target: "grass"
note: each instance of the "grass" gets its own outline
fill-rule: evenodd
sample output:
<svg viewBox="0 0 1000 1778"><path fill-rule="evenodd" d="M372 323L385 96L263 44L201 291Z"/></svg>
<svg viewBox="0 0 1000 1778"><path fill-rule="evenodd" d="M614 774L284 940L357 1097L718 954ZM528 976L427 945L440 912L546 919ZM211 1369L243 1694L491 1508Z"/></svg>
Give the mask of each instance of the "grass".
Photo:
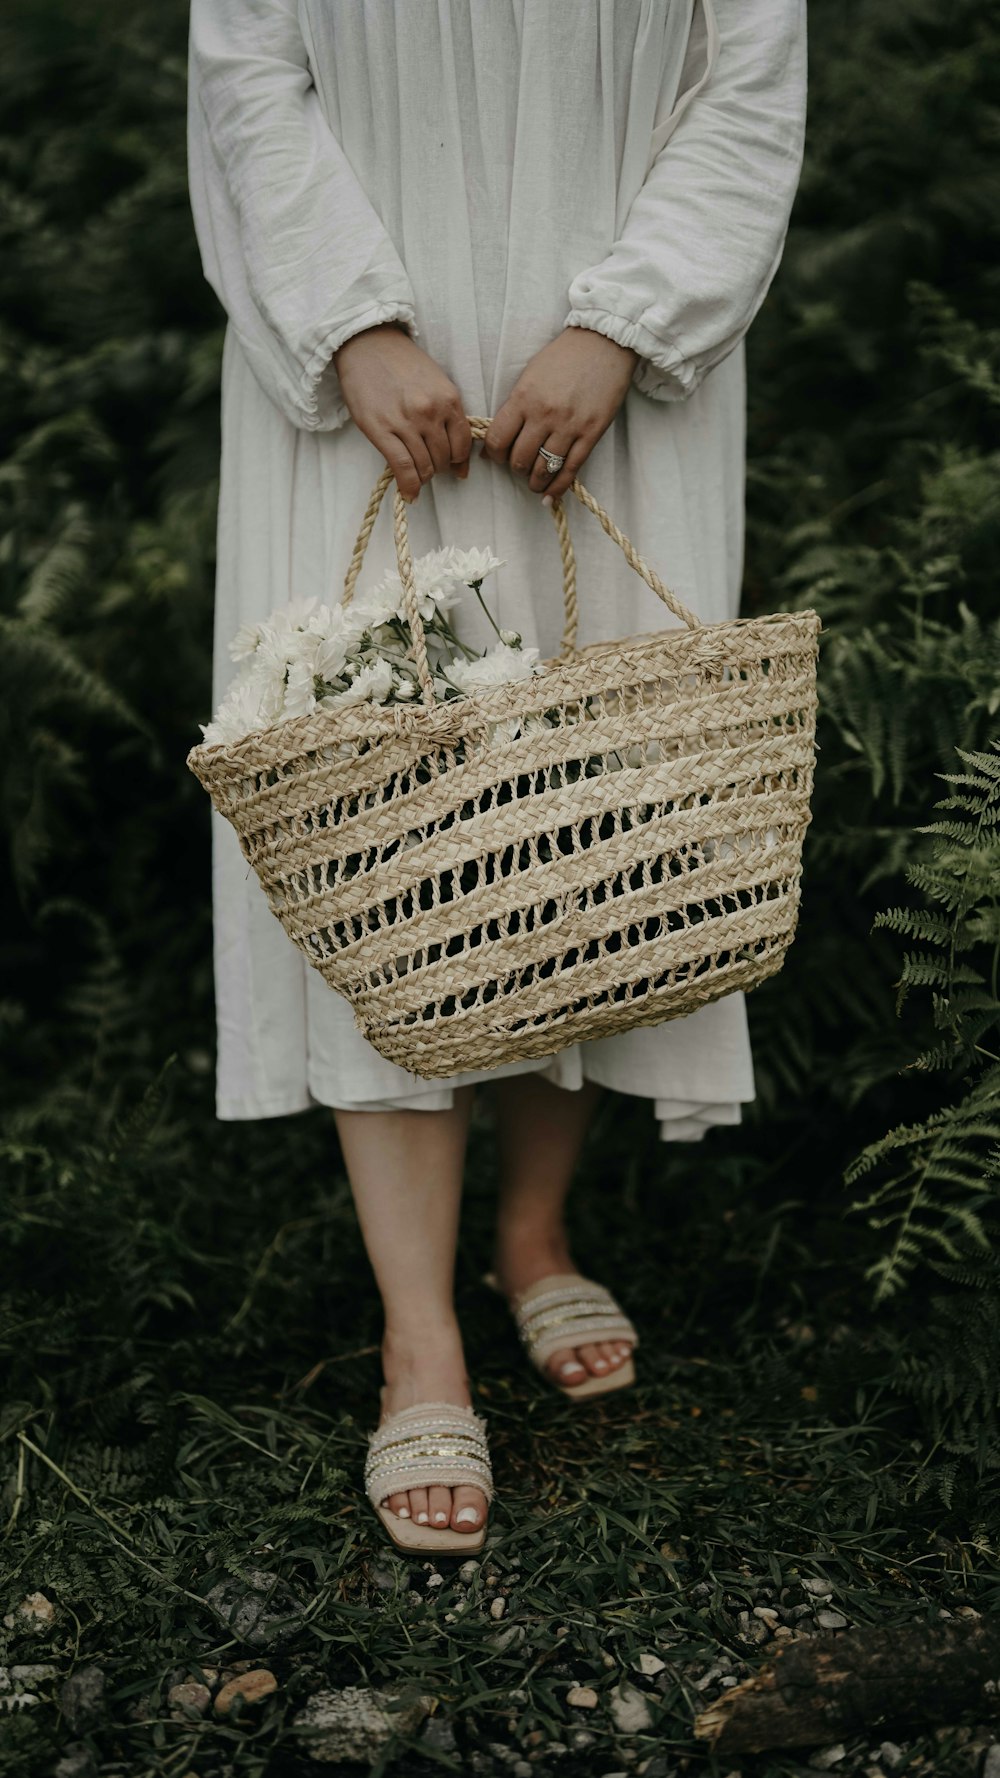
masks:
<svg viewBox="0 0 1000 1778"><path fill-rule="evenodd" d="M5 1661L49 1663L35 1706L8 1715L0 1730L0 1774L48 1774L69 1743L78 1773L247 1775L320 1772L294 1722L304 1700L327 1686L366 1685L435 1698L432 1726L396 1736L375 1771L503 1771L498 1746L545 1772L732 1771L693 1739L692 1719L715 1692L695 1682L725 1652L743 1677L766 1655L737 1616L821 1576L851 1624L891 1624L994 1603L998 1563L913 1486L905 1411L881 1383L841 1188L796 1136L782 1153L780 1126L716 1131L701 1145L660 1145L648 1105L605 1096L571 1205L577 1262L616 1288L641 1330L637 1389L580 1407L563 1401L526 1367L502 1302L484 1287L495 1185L488 1101L476 1102L456 1284L477 1406L488 1418L497 1491L487 1546L471 1586L443 1558L439 1586L387 1544L360 1486L365 1442L376 1411L380 1311L327 1112L240 1126L215 1122L202 1059L177 1061L145 1100L57 1158L35 1140L11 1145L3 1240L9 1268L3 1341L9 1378L1 1421ZM237 1658L271 1666L280 1683L271 1699L224 1719L172 1720L165 1699L170 1683ZM241 1594L248 1569L273 1577L272 1618L240 1637L206 1599L215 1587ZM104 1674L104 1697L89 1717L58 1706L65 1678L95 1666ZM651 1727L620 1735L607 1706L623 1678L646 1696ZM57 1606L51 1634L30 1634L14 1608L38 1590ZM805 1769L805 1753L744 1762L768 1778ZM910 1760L945 1770L949 1750L933 1738L908 1744ZM564 1698L574 1681L598 1690L596 1710L570 1709ZM635 1671L643 1651L666 1662L652 1679Z"/></svg>

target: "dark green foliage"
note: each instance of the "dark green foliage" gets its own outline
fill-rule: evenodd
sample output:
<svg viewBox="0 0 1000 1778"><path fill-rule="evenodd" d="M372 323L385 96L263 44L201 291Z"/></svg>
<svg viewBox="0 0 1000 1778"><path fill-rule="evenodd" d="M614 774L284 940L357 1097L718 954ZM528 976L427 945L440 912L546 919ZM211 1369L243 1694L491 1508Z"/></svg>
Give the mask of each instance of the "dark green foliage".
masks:
<svg viewBox="0 0 1000 1778"><path fill-rule="evenodd" d="M692 1146L658 1144L648 1105L628 1098L602 1106L574 1202L577 1260L618 1285L644 1334L639 1392L582 1420L527 1376L499 1307L482 1294L495 1181L487 1098L476 1109L459 1264L459 1310L493 1439L499 1494L490 1551L523 1638L498 1647L482 1575L462 1612L449 1574L436 1602L385 1547L359 1487L365 1435L375 1412L380 1316L328 1113L228 1126L214 1119L208 803L183 761L208 713L220 316L199 272L186 196L183 128L186 10L177 0L12 0L0 24L0 837L5 854L0 951L0 1253L2 1615L29 1591L46 1590L60 1610L52 1647L6 1626L1 1660L103 1665L110 1703L86 1737L106 1771L255 1775L308 1770L290 1726L296 1704L319 1684L409 1682L434 1693L455 1725L458 1770L491 1742L572 1728L563 1698L569 1676L594 1677L603 1693L658 1636L675 1662L651 1697L672 1752L692 1751L693 1664L724 1647L751 1660L735 1618L757 1587L828 1573L853 1621L890 1622L992 1598L1000 1517L1000 1293L996 819L1000 722L1000 326L996 138L1000 24L973 0L856 0L811 8L812 101L807 163L781 273L751 334L746 611L813 606L822 614L820 750L799 933L783 971L748 1001L759 1095L740 1126ZM165 1717L166 1680L200 1662L249 1655L204 1601L215 1583L263 1567L309 1602L299 1630L270 1649L283 1689L259 1718L181 1731ZM48 1774L69 1728L46 1706L3 1721L0 1774ZM602 1704L588 1772L621 1764ZM412 1746L398 1769L426 1771L434 1753Z"/></svg>

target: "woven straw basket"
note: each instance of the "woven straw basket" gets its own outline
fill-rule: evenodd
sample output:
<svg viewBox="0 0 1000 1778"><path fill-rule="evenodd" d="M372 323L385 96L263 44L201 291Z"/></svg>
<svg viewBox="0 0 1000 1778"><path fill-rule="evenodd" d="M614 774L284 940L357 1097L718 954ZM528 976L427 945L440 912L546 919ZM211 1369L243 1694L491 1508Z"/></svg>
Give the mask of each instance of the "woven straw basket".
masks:
<svg viewBox="0 0 1000 1778"><path fill-rule="evenodd" d="M331 987L351 1001L358 1026L380 1055L427 1079L554 1053L576 1042L674 1018L735 990L748 990L779 969L798 922L802 837L811 817L819 617L811 610L703 625L658 579L578 479L571 489L683 625L578 650L575 560L562 503L552 503L564 570L565 624L562 651L532 678L437 702L415 597L405 501L394 491L394 535L423 701L409 706L363 703L295 718L232 744L194 747L187 762L228 821L285 931ZM373 491L344 583L348 603L391 472L386 466ZM534 713L556 721L508 739L490 738L493 724ZM489 421L470 416L474 436L484 436Z"/></svg>

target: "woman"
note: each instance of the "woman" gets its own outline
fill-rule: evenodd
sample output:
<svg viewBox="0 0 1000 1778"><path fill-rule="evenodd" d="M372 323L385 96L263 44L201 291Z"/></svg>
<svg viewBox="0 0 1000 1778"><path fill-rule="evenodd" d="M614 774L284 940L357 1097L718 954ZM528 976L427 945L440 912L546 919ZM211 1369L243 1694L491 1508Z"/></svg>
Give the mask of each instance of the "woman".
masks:
<svg viewBox="0 0 1000 1778"><path fill-rule="evenodd" d="M801 162L806 86L803 0L272 0L194 0L191 17L189 152L192 206L205 272L226 309L214 693L219 702L235 669L226 652L233 632L293 597L337 597L372 487L387 460L408 502L414 555L447 543L488 545L504 563L487 584L496 620L548 657L559 650L562 622L560 561L548 502L582 478L642 554L706 623L736 616L743 572L744 338L779 262ZM503 1172L493 1267L536 1364L561 1388L594 1391L629 1375L636 1330L600 1284L584 1287L567 1246L562 1209L595 1101L606 1087L652 1099L662 1140L696 1140L712 1125L737 1122L754 1089L743 996L736 992L685 1019L579 1045L551 1057L429 1083L380 1057L275 921L226 821L213 813L219 1117L238 1120L331 1106L384 1312L382 1421L365 1476L372 1501L394 1538L442 1548L481 1543L492 1488L484 1424L473 1412L451 1291L464 1150L474 1084L489 1080ZM581 644L663 627L671 616L574 500ZM364 568L373 580L396 562L388 513L372 533ZM422 1465L431 1421L469 1461ZM493 635L472 599L457 621L466 642L485 648ZM491 419L473 474L469 414ZM391 1468L393 1450L418 1461Z"/></svg>

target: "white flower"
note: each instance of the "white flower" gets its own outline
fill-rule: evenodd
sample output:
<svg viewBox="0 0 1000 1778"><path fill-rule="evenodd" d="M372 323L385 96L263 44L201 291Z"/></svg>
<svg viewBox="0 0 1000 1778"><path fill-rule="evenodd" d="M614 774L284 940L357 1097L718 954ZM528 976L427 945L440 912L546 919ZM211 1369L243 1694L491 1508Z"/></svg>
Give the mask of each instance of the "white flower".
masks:
<svg viewBox="0 0 1000 1778"><path fill-rule="evenodd" d="M205 744L211 745L232 743L272 725L274 718L270 709L263 703L255 686L245 682L238 682L231 687L210 724L202 728Z"/></svg>
<svg viewBox="0 0 1000 1778"><path fill-rule="evenodd" d="M293 628L305 628L311 617L317 613L319 602L315 596L307 599L290 600L286 606L281 609L280 616L286 620Z"/></svg>
<svg viewBox="0 0 1000 1778"><path fill-rule="evenodd" d="M468 691L497 684L525 680L533 675L539 651L536 647L516 650L505 643L499 643L480 658L469 661L457 659L451 666L451 677L462 690Z"/></svg>
<svg viewBox="0 0 1000 1778"><path fill-rule="evenodd" d="M515 631L504 629L500 629L499 634L501 641L508 646L513 647L520 647L522 639L521 635Z"/></svg>
<svg viewBox="0 0 1000 1778"><path fill-rule="evenodd" d="M489 731L489 741L494 744L503 741L512 741L520 737L522 730L522 724L520 718L514 717L499 721L491 725Z"/></svg>
<svg viewBox="0 0 1000 1778"><path fill-rule="evenodd" d="M356 703L367 699L382 703L391 693L393 681L393 671L391 663L383 658L377 658L356 671L349 686L344 690L333 694L322 700L324 704L339 706Z"/></svg>
<svg viewBox="0 0 1000 1778"><path fill-rule="evenodd" d="M393 688L396 698L402 700L410 700L415 696L417 688L413 678L396 670L393 677Z"/></svg>
<svg viewBox="0 0 1000 1778"><path fill-rule="evenodd" d="M317 706L314 691L314 676L311 666L304 661L290 664L288 672L281 714L284 720L310 713Z"/></svg>
<svg viewBox="0 0 1000 1778"><path fill-rule="evenodd" d="M348 639L342 635L332 635L319 640L313 662L314 677L329 681L338 678L343 674L348 656Z"/></svg>
<svg viewBox="0 0 1000 1778"><path fill-rule="evenodd" d="M468 585L481 580L500 566L505 564L503 559L496 558L489 548L473 548L463 551L453 547L451 554L451 571L460 582Z"/></svg>
<svg viewBox="0 0 1000 1778"><path fill-rule="evenodd" d="M258 646L262 626L258 624L245 624L238 629L229 646L229 656L235 662L246 658L254 653Z"/></svg>
<svg viewBox="0 0 1000 1778"><path fill-rule="evenodd" d="M378 627L388 622L397 615L401 588L398 574L386 575L381 581L370 586L362 593L354 597L345 615L354 614L356 623L362 623L369 628Z"/></svg>

